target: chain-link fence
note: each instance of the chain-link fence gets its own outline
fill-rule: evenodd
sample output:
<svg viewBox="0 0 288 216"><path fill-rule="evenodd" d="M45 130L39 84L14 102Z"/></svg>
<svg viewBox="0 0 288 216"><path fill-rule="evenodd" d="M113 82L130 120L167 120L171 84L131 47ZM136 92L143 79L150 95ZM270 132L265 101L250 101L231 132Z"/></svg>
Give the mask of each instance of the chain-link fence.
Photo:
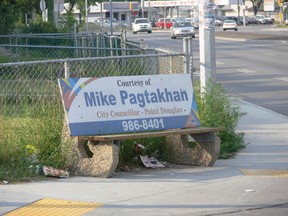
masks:
<svg viewBox="0 0 288 216"><path fill-rule="evenodd" d="M65 33L35 34L26 34L4 35L0 35L0 44L19 45L34 45L43 46L47 45L52 46L64 46L87 47L100 47L109 48L114 46L110 46L111 40L115 44L119 43L114 41L114 39L120 40L121 35L116 35L112 37L103 33L95 33L90 33Z"/></svg>
<svg viewBox="0 0 288 216"><path fill-rule="evenodd" d="M140 42L127 41L125 31L120 35L108 36L102 33L72 34L55 34L41 35L37 34L21 35L4 35L0 36L0 62L10 62L35 61L53 59L80 58L115 56L137 55L144 54L155 53L155 50L151 49L142 49Z"/></svg>
<svg viewBox="0 0 288 216"><path fill-rule="evenodd" d="M4 44L0 45L0 60L7 63L0 63L0 153L7 152L13 149L22 149L26 146L32 145L43 151L40 155L47 164L58 160L53 157L60 156L58 153L61 140L61 134L63 126L64 112L61 100L58 82L58 78L64 78L68 73L70 77L96 77L119 76L140 75L174 73L187 73L190 57L182 53L166 53L154 50L143 49L140 44L121 40L119 37L111 38L114 47L103 48L97 47L81 46L57 46L17 44ZM119 40L119 46L114 46L117 40ZM50 152L54 147L56 152ZM9 153L5 154L9 158ZM1 148L6 148L2 151L1 152Z"/></svg>
<svg viewBox="0 0 288 216"><path fill-rule="evenodd" d="M151 54L149 55L138 55L111 57L104 57L84 58L60 60L50 60L44 61L0 64L0 99L1 105L0 110L3 116L12 114L18 116L22 116L21 106L22 102L33 101L34 105L38 103L39 99L45 99L49 100L59 96L59 90L56 79L65 77L65 73L69 73L71 77L93 77L116 76L141 75L171 73L184 73L183 60L183 54Z"/></svg>
<svg viewBox="0 0 288 216"><path fill-rule="evenodd" d="M10 62L17 61L17 63L6 63L0 64L0 115L5 116L13 115L17 117L22 116L27 114L27 110L20 105L26 106L29 101L29 105L36 105L46 100L48 101L59 97L59 91L57 83L57 78L63 78L68 72L71 77L91 77L139 75L174 73L187 73L191 68L191 56L183 53L171 53L158 50L146 49L142 48L141 44L131 41L127 41L126 34L116 36L108 37L102 34L79 34L77 35L67 34L47 35L20 35L4 36L0 37L0 62ZM51 44L64 44L81 44L81 46L52 46ZM111 41L107 44L102 44L103 41ZM2 44L8 40L9 44ZM27 45L29 43L37 45ZM49 46L40 43L49 44Z"/></svg>

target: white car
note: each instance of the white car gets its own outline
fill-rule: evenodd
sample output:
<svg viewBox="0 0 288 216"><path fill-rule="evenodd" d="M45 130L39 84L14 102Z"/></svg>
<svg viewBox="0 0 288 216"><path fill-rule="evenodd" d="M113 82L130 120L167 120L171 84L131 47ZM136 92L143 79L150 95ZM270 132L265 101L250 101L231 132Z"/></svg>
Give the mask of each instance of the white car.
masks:
<svg viewBox="0 0 288 216"><path fill-rule="evenodd" d="M222 27L223 29L223 31L229 30L233 30L238 31L238 26L236 22L237 21L231 20L225 20Z"/></svg>
<svg viewBox="0 0 288 216"><path fill-rule="evenodd" d="M173 22L171 29L170 27L171 37L172 39L176 39L178 37L182 37L193 36L191 37L195 38L195 32L194 28L191 23L192 22L175 22L174 24Z"/></svg>
<svg viewBox="0 0 288 216"><path fill-rule="evenodd" d="M223 25L223 21L219 20L220 19L215 19L215 26L222 26Z"/></svg>
<svg viewBox="0 0 288 216"><path fill-rule="evenodd" d="M94 23L97 23L95 24L102 26L102 24L104 28L109 28L111 27L110 20L111 19L103 18L104 19L99 18L95 20L94 19ZM117 20L112 20L112 27L115 28L119 26L120 25L119 22L115 21Z"/></svg>
<svg viewBox="0 0 288 216"><path fill-rule="evenodd" d="M149 22L147 18L136 18L132 24L132 30L133 34L137 34L137 32L143 32L152 33L152 26L150 22Z"/></svg>
<svg viewBox="0 0 288 216"><path fill-rule="evenodd" d="M267 24L268 22L263 15L256 15L255 18L257 19L259 23L263 24Z"/></svg>
<svg viewBox="0 0 288 216"><path fill-rule="evenodd" d="M198 18L185 18L185 21L190 22L191 22L193 26L195 29L199 29L199 22Z"/></svg>

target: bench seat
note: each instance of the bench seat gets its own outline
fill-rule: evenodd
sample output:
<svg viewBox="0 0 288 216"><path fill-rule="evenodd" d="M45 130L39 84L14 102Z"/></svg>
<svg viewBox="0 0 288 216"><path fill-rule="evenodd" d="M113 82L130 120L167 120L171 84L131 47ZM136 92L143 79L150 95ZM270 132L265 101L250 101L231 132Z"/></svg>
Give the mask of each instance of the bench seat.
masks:
<svg viewBox="0 0 288 216"><path fill-rule="evenodd" d="M113 176L119 163L119 154L121 141L131 139L158 137L165 137L165 144L169 152L169 162L177 164L184 164L196 166L213 166L220 152L220 140L216 133L223 130L223 128L207 127L194 127L196 128L173 129L168 130L121 134L114 134L90 136L70 137L69 138L72 143L72 149L73 155L72 160L72 166L75 172L81 175L86 176L105 177L105 178ZM189 147L189 141L188 137L193 139L196 144L194 148ZM93 155L92 157L87 155L87 146ZM83 146L87 143L86 147Z"/></svg>
<svg viewBox="0 0 288 216"><path fill-rule="evenodd" d="M94 140L97 141L107 141L118 140L137 139L142 138L159 137L163 137L171 135L199 134L206 133L212 133L221 131L223 128L203 127L197 127L193 128L175 129L161 131L141 132L137 133L117 134L104 135L90 136L84 136L80 139L92 141Z"/></svg>

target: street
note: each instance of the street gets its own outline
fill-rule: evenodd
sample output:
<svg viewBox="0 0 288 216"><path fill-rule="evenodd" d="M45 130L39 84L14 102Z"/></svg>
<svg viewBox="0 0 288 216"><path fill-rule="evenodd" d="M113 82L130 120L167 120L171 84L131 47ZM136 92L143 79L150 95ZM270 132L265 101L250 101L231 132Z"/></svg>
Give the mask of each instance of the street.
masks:
<svg viewBox="0 0 288 216"><path fill-rule="evenodd" d="M288 64L287 59L288 45L274 41L267 42L267 40L259 41L246 42L234 40L223 40L217 39L217 32L222 33L221 27L216 27L216 79L223 84L228 94L236 95L242 99L276 112L283 115L288 116ZM151 34L141 33L134 35L127 33L128 40L138 40L143 39L144 43L147 47L160 48L175 52L182 52L182 42L181 38L175 40L171 39L169 30L163 31L155 31ZM288 32L275 31L272 26L249 26L245 27L241 26L238 32L232 33L234 34L246 32L249 36L254 33L271 34L271 32L276 35L287 34ZM193 42L194 75L199 76L199 39L197 35Z"/></svg>

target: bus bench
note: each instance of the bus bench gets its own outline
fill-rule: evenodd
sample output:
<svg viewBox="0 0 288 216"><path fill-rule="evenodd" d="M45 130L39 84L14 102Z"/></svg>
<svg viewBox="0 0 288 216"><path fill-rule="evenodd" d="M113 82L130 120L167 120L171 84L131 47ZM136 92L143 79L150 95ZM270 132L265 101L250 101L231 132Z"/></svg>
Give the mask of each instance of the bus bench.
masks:
<svg viewBox="0 0 288 216"><path fill-rule="evenodd" d="M172 129L161 131L131 133L127 134L115 134L91 136L84 136L72 137L68 138L72 141L73 157L73 168L79 175L101 177L112 177L115 172L119 162L119 150L121 141L131 139L158 137L165 137L165 144L169 150L169 162L177 164L200 166L213 166L219 155L220 149L220 140L216 133L222 130L222 128L204 127L194 127L196 128ZM192 149L188 144L190 138L192 137L195 141L195 144ZM94 155L88 155L87 150L87 146L89 151ZM86 149L84 143L87 142Z"/></svg>
<svg viewBox="0 0 288 216"><path fill-rule="evenodd" d="M152 137L165 137L165 144L169 152L170 163L204 166L213 166L219 154L220 148L220 140L216 135L222 128L200 127L200 123L197 105L195 99L191 74L161 74L155 75L118 76L106 77L68 78L58 80L67 121L66 130L64 137L69 138L72 143L73 149L72 165L78 174L87 176L110 177L115 173L119 160L119 145L122 140Z"/></svg>

